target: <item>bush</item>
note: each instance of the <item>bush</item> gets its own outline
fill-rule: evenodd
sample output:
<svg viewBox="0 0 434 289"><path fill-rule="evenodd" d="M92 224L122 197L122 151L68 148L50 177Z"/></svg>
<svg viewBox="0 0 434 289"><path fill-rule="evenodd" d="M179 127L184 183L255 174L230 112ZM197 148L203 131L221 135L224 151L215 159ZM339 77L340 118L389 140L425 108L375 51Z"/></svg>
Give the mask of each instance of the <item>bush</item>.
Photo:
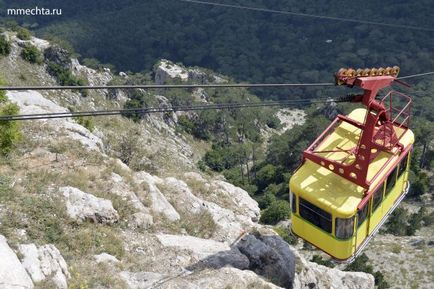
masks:
<svg viewBox="0 0 434 289"><path fill-rule="evenodd" d="M29 44L26 44L21 53L21 57L25 60L31 63L42 64L43 60L42 54L38 49L38 48L33 45Z"/></svg>
<svg viewBox="0 0 434 289"><path fill-rule="evenodd" d="M9 41L7 41L4 35L0 35L0 55L2 55L6 56L10 54L11 50L11 45Z"/></svg>
<svg viewBox="0 0 434 289"><path fill-rule="evenodd" d="M329 259L324 259L319 255L313 255L311 260L309 261L314 262L320 265L326 266L332 268L336 265Z"/></svg>
<svg viewBox="0 0 434 289"><path fill-rule="evenodd" d="M129 97L130 99L125 103L124 108L125 109L142 109L153 106L155 102L150 95L142 90L135 90L130 93ZM146 114L143 112L126 112L122 114L122 115L131 119L136 122L137 122L144 118Z"/></svg>
<svg viewBox="0 0 434 289"><path fill-rule="evenodd" d="M47 66L47 70L49 74L55 77L60 85L67 86L80 86L87 85L87 81L83 79L75 77L71 72L70 70L54 62L49 62ZM79 90L82 95L82 96L86 97L89 93L85 90Z"/></svg>
<svg viewBox="0 0 434 289"><path fill-rule="evenodd" d="M6 91L2 91L4 90L0 91L0 104L6 102L7 100ZM0 86L2 86L6 85L5 81L4 80L0 78Z"/></svg>
<svg viewBox="0 0 434 289"><path fill-rule="evenodd" d="M273 224L275 224L282 220L288 219L290 215L290 206L288 202L283 200L278 200L274 202L269 206L269 207L262 212L260 220L262 223L275 225Z"/></svg>
<svg viewBox="0 0 434 289"><path fill-rule="evenodd" d="M30 31L25 28L21 27L20 26L17 30L17 37L22 40L30 40L30 39L32 35Z"/></svg>
<svg viewBox="0 0 434 289"><path fill-rule="evenodd" d="M88 129L88 130L92 132L94 129L94 123L93 118L89 117L77 116L79 117L74 117L77 123L83 126Z"/></svg>
<svg viewBox="0 0 434 289"><path fill-rule="evenodd" d="M289 244L294 245L295 245L298 243L298 239L296 236L292 235L290 231L287 229L283 227L275 227L274 230L280 237Z"/></svg>
<svg viewBox="0 0 434 289"><path fill-rule="evenodd" d="M4 155L8 155L16 146L20 142L22 138L22 134L21 132L19 123L16 121L0 121L0 153ZM0 116L13 115L17 115L19 112L19 107L15 104L9 103L5 105L0 109Z"/></svg>

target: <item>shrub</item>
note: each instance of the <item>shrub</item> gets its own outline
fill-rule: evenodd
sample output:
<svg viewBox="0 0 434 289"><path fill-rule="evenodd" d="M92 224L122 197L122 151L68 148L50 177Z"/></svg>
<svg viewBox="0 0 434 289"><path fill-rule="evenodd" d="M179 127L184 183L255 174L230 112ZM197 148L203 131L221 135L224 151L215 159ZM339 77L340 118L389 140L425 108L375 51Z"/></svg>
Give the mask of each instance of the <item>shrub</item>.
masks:
<svg viewBox="0 0 434 289"><path fill-rule="evenodd" d="M129 94L130 99L125 103L124 108L125 109L142 109L153 106L155 103L151 96L142 90L134 90ZM143 112L127 112L122 115L131 119L136 122L141 121L139 120L143 119L146 114Z"/></svg>
<svg viewBox="0 0 434 289"><path fill-rule="evenodd" d="M25 60L31 63L42 64L43 60L42 54L38 49L38 48L33 45L29 44L26 44L21 53L21 57Z"/></svg>
<svg viewBox="0 0 434 289"><path fill-rule="evenodd" d="M319 255L313 255L311 260L309 261L314 262L320 265L326 266L332 268L336 265L329 259L324 259Z"/></svg>
<svg viewBox="0 0 434 289"><path fill-rule="evenodd" d="M3 103L7 101L6 91L0 91L0 103ZM0 78L0 86L4 86L6 84L3 79Z"/></svg>
<svg viewBox="0 0 434 289"><path fill-rule="evenodd" d="M70 70L54 62L49 62L47 66L47 70L49 74L55 77L60 85L67 86L82 86L87 84L87 81L84 79L75 77L71 72ZM86 97L89 93L85 90L79 90L82 95L82 96Z"/></svg>
<svg viewBox="0 0 434 289"><path fill-rule="evenodd" d="M19 123L15 121L0 121L0 153L4 155L8 155L16 146L21 140L22 136ZM2 116L11 115L15 115L19 113L19 107L15 104L9 103L5 105L0 109L0 115Z"/></svg>
<svg viewBox="0 0 434 289"><path fill-rule="evenodd" d="M289 244L294 245L296 245L298 242L298 238L291 234L291 233L289 230L289 229L282 227L275 227L274 230L280 237Z"/></svg>
<svg viewBox="0 0 434 289"><path fill-rule="evenodd" d="M9 54L11 51L11 45L9 41L8 42L4 35L0 35L0 55L5 55L3 56L9 55Z"/></svg>
<svg viewBox="0 0 434 289"><path fill-rule="evenodd" d="M260 220L262 223L269 224L275 224L282 220L288 219L290 215L290 206L288 202L283 200L280 200L273 202L267 209L263 210Z"/></svg>
<svg viewBox="0 0 434 289"><path fill-rule="evenodd" d="M17 37L22 40L30 40L30 39L32 35L30 31L25 28L21 27L20 26L17 30Z"/></svg>
<svg viewBox="0 0 434 289"><path fill-rule="evenodd" d="M92 132L93 131L95 127L94 128L94 123L93 118L89 117L77 116L79 117L74 117L77 123L88 129L88 130Z"/></svg>

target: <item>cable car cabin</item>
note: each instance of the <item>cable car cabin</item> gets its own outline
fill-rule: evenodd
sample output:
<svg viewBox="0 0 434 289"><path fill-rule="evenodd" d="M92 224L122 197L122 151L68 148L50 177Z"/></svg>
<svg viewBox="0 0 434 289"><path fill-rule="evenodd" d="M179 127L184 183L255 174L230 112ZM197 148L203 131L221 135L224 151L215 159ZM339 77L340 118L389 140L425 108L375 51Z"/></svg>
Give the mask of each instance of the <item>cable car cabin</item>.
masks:
<svg viewBox="0 0 434 289"><path fill-rule="evenodd" d="M353 86L360 86L365 90L363 95L356 96L354 100L366 104L367 108L356 109L347 116L339 115L329 127L303 154L303 162L290 179L290 199L292 210L292 232L331 256L338 261L351 262L363 249L407 193L409 189L408 174L410 159L410 153L414 140L413 132L408 129L411 99L400 93L391 92L381 100L374 99L378 90L389 85L392 81L396 80L397 72L393 75L359 75L346 71L337 73L337 83L341 82ZM403 107L399 109L392 107L392 100L397 97L404 99Z"/></svg>

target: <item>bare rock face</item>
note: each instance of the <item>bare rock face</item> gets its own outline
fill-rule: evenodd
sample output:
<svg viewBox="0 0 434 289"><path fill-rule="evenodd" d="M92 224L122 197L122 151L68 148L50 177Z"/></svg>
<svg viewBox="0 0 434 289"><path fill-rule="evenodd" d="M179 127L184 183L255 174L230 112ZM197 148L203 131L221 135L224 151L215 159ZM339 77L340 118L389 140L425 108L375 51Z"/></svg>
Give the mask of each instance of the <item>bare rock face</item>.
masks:
<svg viewBox="0 0 434 289"><path fill-rule="evenodd" d="M161 179L144 172L141 172L134 175L136 183L141 184L145 183L147 184L152 203L151 207L154 212L160 213L166 216L170 221L175 221L180 219L180 215L175 209L168 201L164 195L162 194L157 185L158 183L162 183Z"/></svg>
<svg viewBox="0 0 434 289"><path fill-rule="evenodd" d="M67 264L58 250L54 245L49 244L38 247L34 244L25 244L19 246L19 250L23 257L22 264L31 277L34 282L40 282L46 280L52 280L58 289L68 289L67 280L71 277L67 267Z"/></svg>
<svg viewBox="0 0 434 289"><path fill-rule="evenodd" d="M71 63L71 57L70 59L71 54L66 50L57 46L52 46L47 48L44 52L44 56L46 60L46 61L53 62L65 68L69 68L69 67Z"/></svg>
<svg viewBox="0 0 434 289"><path fill-rule="evenodd" d="M324 266L311 262L306 261L297 251L295 251L296 261L296 274L294 282L294 289L313 289L317 288L344 289L374 289L375 285L374 277L369 274L361 272L346 272Z"/></svg>
<svg viewBox="0 0 434 289"><path fill-rule="evenodd" d="M62 193L66 200L67 212L70 217L78 222L82 222L85 220L91 220L95 222L95 223L112 224L119 220L119 216L117 212L113 207L111 201L106 199L98 198L90 194L85 193L76 188L70 187L62 187L58 189Z"/></svg>
<svg viewBox="0 0 434 289"><path fill-rule="evenodd" d="M22 265L16 255L9 246L5 237L0 234L0 288L5 289L33 289L34 287L31 279Z"/></svg>
<svg viewBox="0 0 434 289"><path fill-rule="evenodd" d="M168 79L174 79L178 78L182 81L187 81L188 79L188 71L184 68L167 60L162 59L155 71L155 80L156 84L164 84L167 80Z"/></svg>

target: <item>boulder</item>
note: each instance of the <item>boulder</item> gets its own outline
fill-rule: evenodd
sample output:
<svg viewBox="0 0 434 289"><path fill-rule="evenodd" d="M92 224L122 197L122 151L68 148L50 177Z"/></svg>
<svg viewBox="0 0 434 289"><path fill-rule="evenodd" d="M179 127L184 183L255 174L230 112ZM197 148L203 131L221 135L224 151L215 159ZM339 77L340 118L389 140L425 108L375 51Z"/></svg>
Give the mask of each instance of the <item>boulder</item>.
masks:
<svg viewBox="0 0 434 289"><path fill-rule="evenodd" d="M67 280L71 277L67 267L67 264L58 250L54 245L50 244L38 247L34 244L24 244L19 246L19 250L23 257L22 264L31 277L34 282L40 282L46 280L50 280L55 284L57 289L68 289Z"/></svg>
<svg viewBox="0 0 434 289"><path fill-rule="evenodd" d="M132 228L149 229L153 224L153 219L152 215L141 212L136 212L138 213L134 213L131 217L131 222L130 220L129 224Z"/></svg>
<svg viewBox="0 0 434 289"><path fill-rule="evenodd" d="M179 79L182 81L187 81L188 79L188 71L184 68L167 60L162 59L156 68L155 71L155 83L159 85L162 84L167 83L165 82L169 79Z"/></svg>
<svg viewBox="0 0 434 289"><path fill-rule="evenodd" d="M116 257L106 253L102 253L98 255L94 255L95 261L98 263L118 263L120 262Z"/></svg>
<svg viewBox="0 0 434 289"><path fill-rule="evenodd" d="M65 68L70 68L71 60L71 54L66 50L57 46L52 46L45 49L44 53L44 57L47 62L53 62Z"/></svg>
<svg viewBox="0 0 434 289"><path fill-rule="evenodd" d="M273 283L281 287L292 289L295 271L295 257L293 251L290 249L288 244L281 238L275 235L266 236L258 235L247 235L241 239L237 245L236 245L240 252L246 256L249 260L249 269L269 280L273 280Z"/></svg>
<svg viewBox="0 0 434 289"><path fill-rule="evenodd" d="M33 289L34 287L32 280L19 260L16 255L9 246L5 237L0 234L0 288L5 289Z"/></svg>
<svg viewBox="0 0 434 289"><path fill-rule="evenodd" d="M66 200L67 213L69 217L76 221L80 223L86 220L90 220L96 223L109 224L113 224L119 220L119 216L116 210L114 209L111 201L105 199L99 198L87 193L85 193L76 188L72 187L62 187L58 189L62 193Z"/></svg>

